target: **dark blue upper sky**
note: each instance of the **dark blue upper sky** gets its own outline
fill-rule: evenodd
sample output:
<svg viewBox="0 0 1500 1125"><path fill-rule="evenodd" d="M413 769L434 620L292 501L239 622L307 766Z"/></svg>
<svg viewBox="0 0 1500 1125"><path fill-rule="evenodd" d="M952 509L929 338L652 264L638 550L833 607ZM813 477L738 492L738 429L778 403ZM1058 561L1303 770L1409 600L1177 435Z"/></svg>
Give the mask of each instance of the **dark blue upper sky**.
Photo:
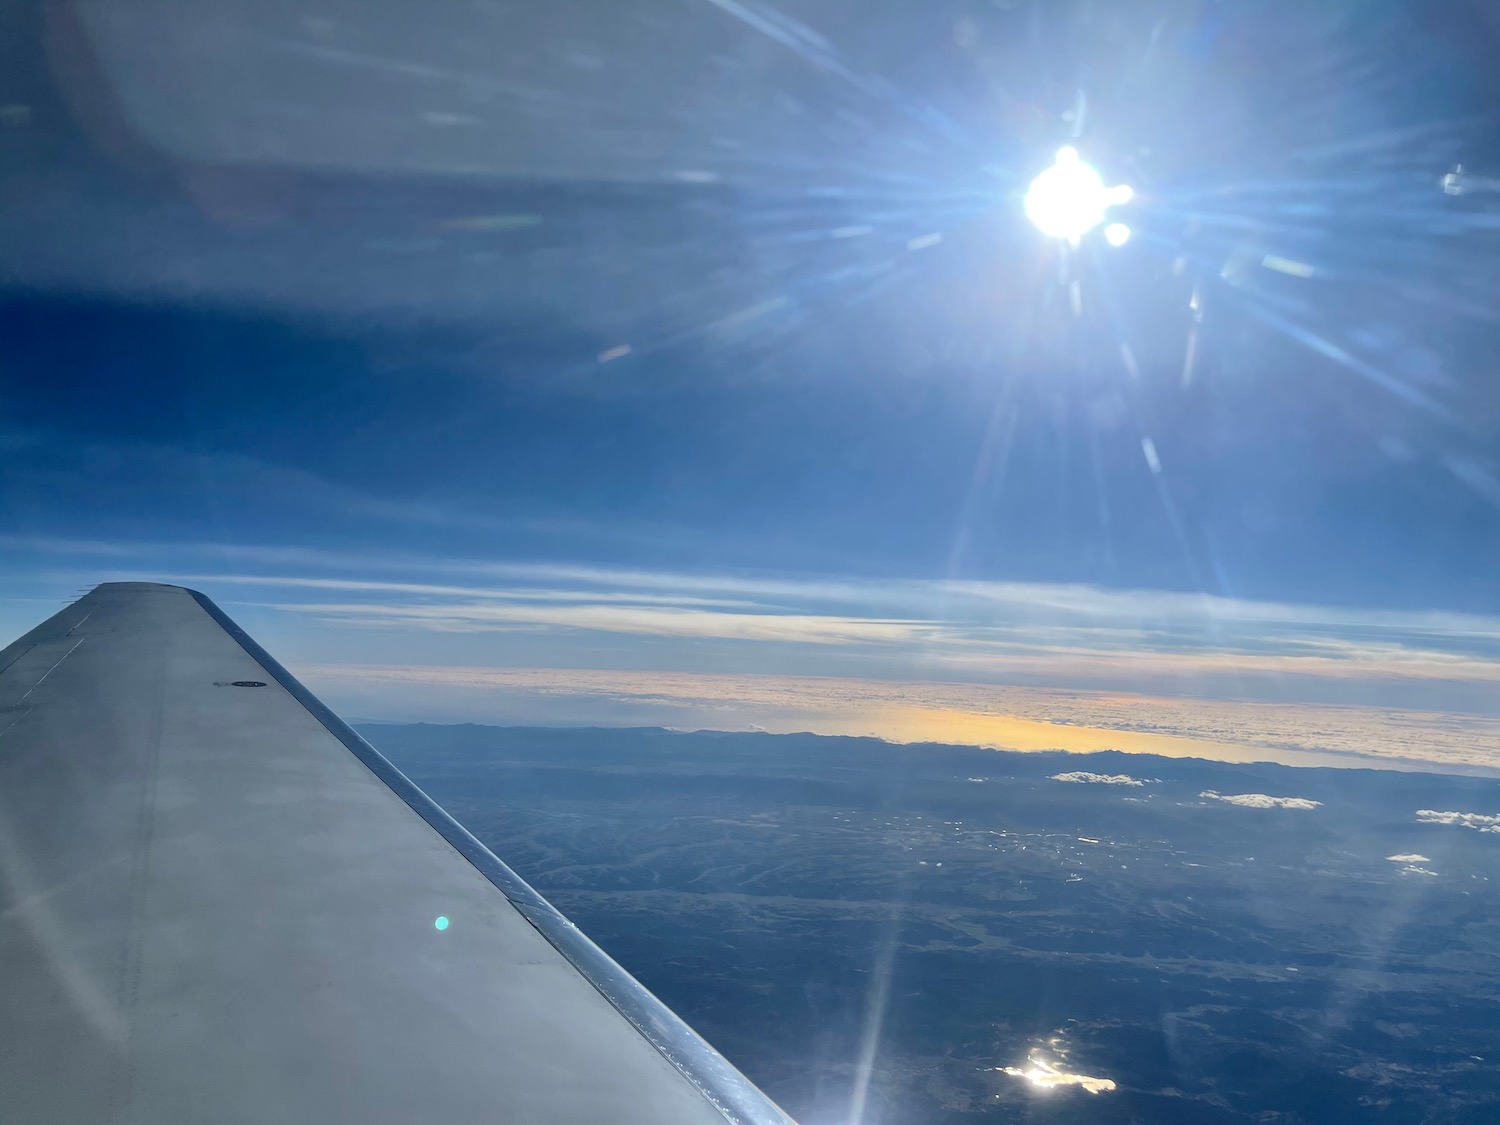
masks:
<svg viewBox="0 0 1500 1125"><path fill-rule="evenodd" d="M650 565L777 567L872 574L973 576L1190 589L1261 598L1494 609L1500 522L1493 500L1454 475L1453 456L1485 467L1462 423L1442 424L1263 333L1242 331L1223 346L1256 350L1254 362L1228 355L1188 388L1121 386L1115 371L1094 380L933 358L918 371L902 370L857 346L841 358L817 338L787 342L768 371L744 378L701 345L661 359L631 356L583 376L551 375L557 358L524 343L480 369L416 334L312 325L240 312L33 298L13 301L0 317L9 373L25 375L8 388L7 521L16 532L110 538L304 543L483 557L575 557ZM1153 477L1140 441L1149 434L1163 470Z"/></svg>

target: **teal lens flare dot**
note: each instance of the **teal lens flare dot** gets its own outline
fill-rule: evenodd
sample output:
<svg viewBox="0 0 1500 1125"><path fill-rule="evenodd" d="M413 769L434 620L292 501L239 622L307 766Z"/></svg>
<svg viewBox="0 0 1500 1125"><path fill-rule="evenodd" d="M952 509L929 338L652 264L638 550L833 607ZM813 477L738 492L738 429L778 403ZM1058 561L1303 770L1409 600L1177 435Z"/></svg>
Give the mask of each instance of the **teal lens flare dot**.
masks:
<svg viewBox="0 0 1500 1125"><path fill-rule="evenodd" d="M449 920L447 916L438 916L434 922L435 929L439 931L443 931L447 929L449 925Z"/></svg>

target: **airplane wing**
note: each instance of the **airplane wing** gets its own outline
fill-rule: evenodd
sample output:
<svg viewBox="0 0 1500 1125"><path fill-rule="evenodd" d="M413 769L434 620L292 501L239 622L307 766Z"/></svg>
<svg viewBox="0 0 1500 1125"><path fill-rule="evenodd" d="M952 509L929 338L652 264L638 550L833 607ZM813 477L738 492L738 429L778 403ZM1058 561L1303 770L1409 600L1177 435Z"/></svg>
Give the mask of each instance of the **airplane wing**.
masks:
<svg viewBox="0 0 1500 1125"><path fill-rule="evenodd" d="M789 1123L789 1117L298 682L203 595L177 586L104 584L0 652L0 1121L29 1122L397 1122Z"/></svg>

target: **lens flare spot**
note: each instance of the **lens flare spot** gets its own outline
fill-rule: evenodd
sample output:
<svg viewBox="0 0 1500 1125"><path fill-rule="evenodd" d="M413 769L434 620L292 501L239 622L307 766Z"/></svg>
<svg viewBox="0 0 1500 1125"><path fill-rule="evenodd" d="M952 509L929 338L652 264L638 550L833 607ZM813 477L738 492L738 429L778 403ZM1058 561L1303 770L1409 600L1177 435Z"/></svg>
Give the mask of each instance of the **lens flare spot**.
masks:
<svg viewBox="0 0 1500 1125"><path fill-rule="evenodd" d="M446 916L438 916L434 922L434 928L438 931L444 931L450 926L450 919Z"/></svg>
<svg viewBox="0 0 1500 1125"><path fill-rule="evenodd" d="M1104 237L1111 246L1120 247L1126 244L1131 236L1131 229L1125 224L1116 222L1108 224L1104 229Z"/></svg>

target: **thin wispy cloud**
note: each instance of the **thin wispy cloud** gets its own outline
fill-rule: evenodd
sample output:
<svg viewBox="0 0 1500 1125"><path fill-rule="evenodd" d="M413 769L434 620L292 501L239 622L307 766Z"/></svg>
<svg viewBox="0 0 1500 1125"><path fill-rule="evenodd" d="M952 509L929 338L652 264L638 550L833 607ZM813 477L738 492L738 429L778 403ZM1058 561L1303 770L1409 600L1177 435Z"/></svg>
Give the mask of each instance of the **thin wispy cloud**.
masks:
<svg viewBox="0 0 1500 1125"><path fill-rule="evenodd" d="M703 638L825 645L887 644L920 645L932 635L932 627L920 622L891 621L806 614L722 612L678 606L605 604L538 604L526 599L516 602L467 603L460 605L392 605L376 603L280 603L273 607L286 612L308 614L323 620L340 620L363 626L413 625L441 632L479 631L527 626L577 629L653 637Z"/></svg>
<svg viewBox="0 0 1500 1125"><path fill-rule="evenodd" d="M238 586L312 590L362 594L383 593L433 599L474 599L479 606L489 601L552 601L578 603L605 603L754 609L759 603L743 599L686 595L672 595L638 591L622 592L595 590L585 592L569 589L517 586L502 588L463 585L289 576L217 575L180 575L182 581L218 582Z"/></svg>
<svg viewBox="0 0 1500 1125"><path fill-rule="evenodd" d="M1338 657L1376 642L1395 646L1422 637L1463 638L1481 647L1492 642L1500 659L1500 617L1435 611L1366 610L1230 598L1207 594L1049 583L989 582L937 579L865 579L731 572L656 571L575 564L360 556L288 547L243 547L231 544L128 544L0 536L6 548L88 556L185 559L237 559L275 568L302 567L303 573L181 572L185 576L237 584L474 597L495 596L516 585L639 598L652 594L676 599L725 599L773 608L816 607L871 615L1003 627L1008 625L1078 630L1092 637L1115 635L1119 643L1160 642L1230 629L1230 644L1251 651L1273 651L1296 643ZM371 581L371 570L422 573L424 581ZM462 585L432 582L432 575L467 576L471 581ZM1243 637L1232 636L1239 625L1256 626ZM307 573L307 568L342 571L343 575Z"/></svg>

